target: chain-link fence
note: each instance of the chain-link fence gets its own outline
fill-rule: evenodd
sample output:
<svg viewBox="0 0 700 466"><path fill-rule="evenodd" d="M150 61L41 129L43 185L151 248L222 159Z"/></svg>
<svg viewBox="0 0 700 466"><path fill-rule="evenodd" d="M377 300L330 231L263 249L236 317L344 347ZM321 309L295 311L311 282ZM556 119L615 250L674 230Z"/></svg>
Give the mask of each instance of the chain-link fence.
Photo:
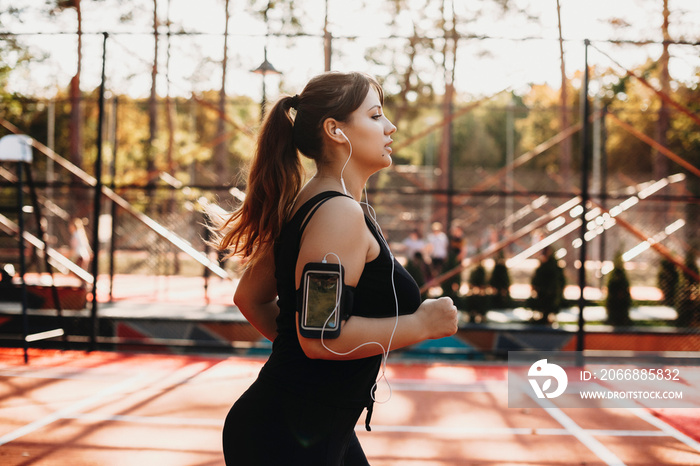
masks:
<svg viewBox="0 0 700 466"><path fill-rule="evenodd" d="M697 82L665 82L654 59L634 69L619 59L632 49L655 57L666 44L676 56L690 62L697 43L596 43L590 53L596 57L586 94L591 109L585 114L581 91L586 83L581 71L567 82L568 100L559 100L561 92L517 74L540 66L558 69L558 41L546 40L546 53L540 53L541 41L443 35L421 42L394 35L377 48L375 38L345 36L333 38L335 58L346 69L368 56L385 58L411 75L401 59L410 51L422 65L410 82L401 83L396 72L381 78L387 90L386 113L399 127L393 147L394 166L369 179L368 200L398 257L415 276L426 296L449 295L457 302L463 317L457 337L432 347L413 348L414 353L479 357L502 354L510 349L558 349L700 351L700 300L697 239L700 209ZM205 350L268 350L230 302L241 266L235 259L223 261L208 245L202 204L217 203L229 210L245 192L243 168L252 150L262 108L259 101L200 88L180 77L167 82L185 88L153 101L104 94L102 153L98 148L99 95L82 97L84 139L81 157L56 155L47 145L69 152L71 101L23 99L20 111L3 105L1 135L24 133L34 137L33 182L43 220L37 224L28 188L22 209L17 208L16 164L3 163L0 169L0 263L18 272L18 211L24 211L25 231L39 237L43 227L54 255L49 257L60 293L59 310L46 273L41 242L26 240L30 309L24 318L17 300L18 277L3 277L1 310L6 319L0 328L5 344L19 344L25 336L63 328L63 335L31 344ZM281 35L265 37L272 61L281 53L325 53L321 37ZM89 261L79 268L69 224L79 219L98 254L99 278L95 289ZM495 71L486 96L468 93L476 74L462 63L478 64ZM173 50L194 50L210 38L184 34L171 37ZM428 240L439 228L451 238L447 257L437 257ZM132 41L144 39L126 33L109 37L116 56L135 47ZM119 59L107 58L108 83L127 81ZM104 191L95 205L95 161L102 157ZM236 76L261 57L242 46ZM446 54L441 65L426 60L427 45ZM425 91L427 83L443 78L444 96ZM152 63L138 58L136 75L149 75ZM567 41L569 57L583 55L584 45ZM219 63L210 59L196 73L212 74ZM93 53L102 37L85 35ZM303 74L313 75L317 67L305 62ZM277 77L277 92L286 90L285 78ZM158 120L160 131L151 130L152 120Z"/></svg>
<svg viewBox="0 0 700 466"><path fill-rule="evenodd" d="M582 202L575 188L567 192L549 174L523 166L510 172L514 186L528 186L517 192L506 192L498 170L454 168L455 188L447 191L436 190L436 169L398 166L372 179L368 192L369 201L396 254L421 284L426 295L451 295L463 314L458 339L465 345L415 351L464 357L499 354L510 349L577 349L580 305L584 310L585 349L695 351L700 331L696 253L687 224L687 207L698 201L688 194L687 176L679 172L661 180L644 180L642 173L610 180L605 194L593 192L585 216L587 251L584 302L580 302L579 264ZM106 302L91 316L90 285L56 264L63 319L58 321L45 274L30 277L30 331L33 335L61 326L68 344L82 346L91 341L112 347L217 349L258 347L259 339L231 306L215 314L192 315L191 308L207 308L206 281L229 282L227 292L232 296L239 266L232 260L223 267L232 280L218 278L198 261L137 216L105 199L101 208L98 294ZM217 255L206 249L206 220L198 204L200 198L226 199L230 193L161 186L152 189L118 188L116 193L138 211L215 261ZM69 221L74 218L91 218L89 210L77 211L78 200L91 201L95 189L82 186L49 186L42 182L37 192L50 245L71 259ZM3 264L17 264L17 239L11 227L17 220L15 202L16 185L10 170L3 171ZM434 224L439 222L452 241L449 258L432 258L427 240ZM29 272L45 272L41 250L28 246L26 257ZM15 308L3 308L15 325L3 325L7 343L20 333L20 321ZM198 288L198 295L176 302L167 295L185 291L179 287ZM34 216L25 214L27 232L39 231ZM490 177L494 184L469 190ZM87 221L87 236L92 237L94 222ZM423 247L407 241L414 234ZM421 252L424 263L417 263L416 251ZM119 303L117 310L107 302L111 299Z"/></svg>

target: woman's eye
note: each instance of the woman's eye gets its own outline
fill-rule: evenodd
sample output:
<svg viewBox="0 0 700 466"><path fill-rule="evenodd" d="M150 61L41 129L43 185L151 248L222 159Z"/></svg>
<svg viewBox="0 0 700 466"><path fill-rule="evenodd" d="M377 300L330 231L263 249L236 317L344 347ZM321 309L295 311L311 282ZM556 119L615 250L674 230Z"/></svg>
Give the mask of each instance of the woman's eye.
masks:
<svg viewBox="0 0 700 466"><path fill-rule="evenodd" d="M380 119L382 116L382 114L376 114L378 115L373 115L372 118L376 120Z"/></svg>

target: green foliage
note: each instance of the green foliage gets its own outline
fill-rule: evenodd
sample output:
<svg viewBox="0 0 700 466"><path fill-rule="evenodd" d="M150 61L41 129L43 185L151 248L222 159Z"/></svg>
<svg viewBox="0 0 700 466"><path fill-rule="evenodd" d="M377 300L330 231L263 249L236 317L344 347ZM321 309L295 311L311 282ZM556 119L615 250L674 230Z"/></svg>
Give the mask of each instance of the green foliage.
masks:
<svg viewBox="0 0 700 466"><path fill-rule="evenodd" d="M559 113L557 109L560 105L560 91L545 85L533 85L527 95L523 95L523 104L530 110L516 122L516 127L521 139L521 148L525 151L532 150L544 141L553 137L562 130L559 123ZM558 169L560 144L544 151L528 165L540 170L555 173ZM569 92L570 100L569 105L574 106L577 92ZM573 116L569 123L575 123Z"/></svg>
<svg viewBox="0 0 700 466"><path fill-rule="evenodd" d="M23 70L25 65L38 58L33 56L29 48L21 42L18 36L9 35L0 37L0 102L11 101L15 98L7 90L7 84L11 73ZM27 6L19 8L7 2L0 9L0 31L4 31L8 30L7 25L13 22L22 22L23 18L23 13Z"/></svg>
<svg viewBox="0 0 700 466"><path fill-rule="evenodd" d="M605 305L607 313L607 322L612 325L618 326L627 325L630 323L629 313L631 306L630 284L625 269L621 254L617 253L613 263L614 267L609 276L607 284L607 296L605 301Z"/></svg>

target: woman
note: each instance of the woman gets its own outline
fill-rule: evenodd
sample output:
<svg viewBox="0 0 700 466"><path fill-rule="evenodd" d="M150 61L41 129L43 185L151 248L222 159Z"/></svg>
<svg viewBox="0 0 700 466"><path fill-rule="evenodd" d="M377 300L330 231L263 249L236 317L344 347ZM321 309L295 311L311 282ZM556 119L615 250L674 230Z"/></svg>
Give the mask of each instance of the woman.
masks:
<svg viewBox="0 0 700 466"><path fill-rule="evenodd" d="M372 405L374 388L383 355L387 350L453 334L457 327L457 311L449 297L422 302L415 282L393 258L375 222L365 214L358 200L370 175L391 165L391 135L397 130L382 112L383 92L377 81L363 74L330 72L313 78L299 96L281 98L270 110L262 126L249 175L245 202L226 221L221 248L249 258L233 300L251 324L273 343L272 353L255 382L230 409L222 434L226 464L255 465L369 465L353 430L364 408L368 407L367 428ZM354 303L337 339L306 338L299 335L297 293L305 264L326 260L343 264L345 285L354 288ZM304 173L297 150L315 162L317 173L303 186Z"/></svg>

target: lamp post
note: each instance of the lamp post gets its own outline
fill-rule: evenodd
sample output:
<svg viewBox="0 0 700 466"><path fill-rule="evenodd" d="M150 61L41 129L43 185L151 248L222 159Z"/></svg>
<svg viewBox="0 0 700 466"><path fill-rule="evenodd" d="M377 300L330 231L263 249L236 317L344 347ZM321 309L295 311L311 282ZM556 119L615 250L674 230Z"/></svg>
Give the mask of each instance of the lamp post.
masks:
<svg viewBox="0 0 700 466"><path fill-rule="evenodd" d="M267 48L265 45L264 50L264 61L255 69L251 72L262 75L262 87L261 110L261 121L264 119L266 102L266 82L265 77L269 74L282 74L267 60Z"/></svg>

